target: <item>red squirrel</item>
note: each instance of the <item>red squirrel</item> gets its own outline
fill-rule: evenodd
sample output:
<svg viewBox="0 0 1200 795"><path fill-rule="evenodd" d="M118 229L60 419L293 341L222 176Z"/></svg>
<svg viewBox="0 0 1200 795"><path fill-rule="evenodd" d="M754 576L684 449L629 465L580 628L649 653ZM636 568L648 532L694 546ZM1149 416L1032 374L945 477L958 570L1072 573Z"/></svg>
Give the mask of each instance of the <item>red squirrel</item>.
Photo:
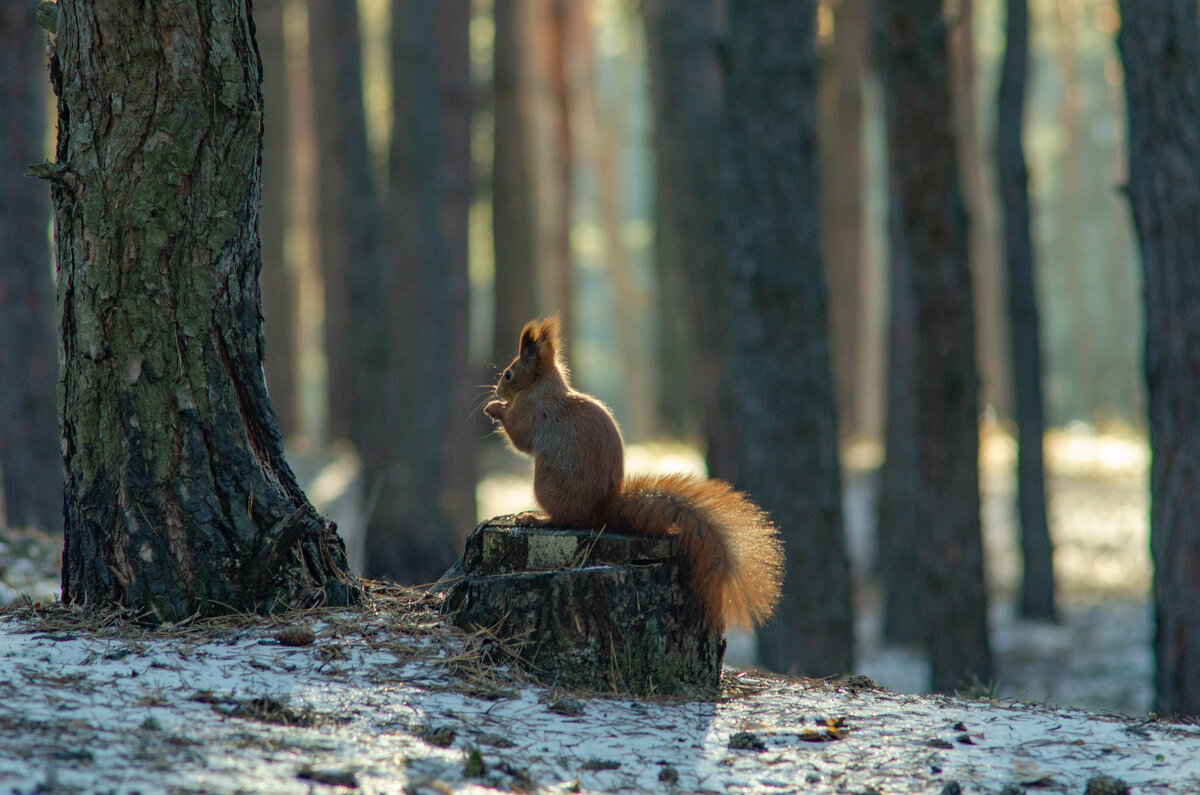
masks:
<svg viewBox="0 0 1200 795"><path fill-rule="evenodd" d="M749 629L769 618L779 598L782 573L782 544L770 517L744 494L724 482L680 474L624 476L624 453L622 435L609 409L600 400L572 389L562 352L558 318L554 317L528 322L520 334L519 353L497 381L495 399L483 406L485 413L497 423L513 449L534 457L534 495L545 515L527 517L535 524L575 528L602 528L650 537L676 537L690 567L690 586L709 626L720 631L727 623Z"/></svg>

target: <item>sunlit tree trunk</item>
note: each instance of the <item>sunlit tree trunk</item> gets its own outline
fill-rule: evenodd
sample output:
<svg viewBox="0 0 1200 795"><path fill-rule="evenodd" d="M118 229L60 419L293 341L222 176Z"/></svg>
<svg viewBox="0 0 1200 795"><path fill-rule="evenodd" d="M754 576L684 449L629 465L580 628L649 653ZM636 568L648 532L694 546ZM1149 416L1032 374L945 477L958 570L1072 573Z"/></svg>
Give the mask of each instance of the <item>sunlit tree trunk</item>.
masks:
<svg viewBox="0 0 1200 795"><path fill-rule="evenodd" d="M538 145L538 128L536 123L533 68L530 39L534 31L532 20L533 3L528 0L496 0L494 7L495 34L493 83L494 89L494 153L492 177L492 208L494 252L494 290L495 302L492 363L499 367L506 365L513 355L513 343L525 323L540 313L538 274L539 270L536 153Z"/></svg>
<svg viewBox="0 0 1200 795"><path fill-rule="evenodd" d="M585 45L584 37L590 34L587 17L589 4L571 0L525 0L533 6L533 34L528 43L533 59L537 137L534 171L537 181L539 313L561 312L569 319L572 314L574 283L573 259L570 240L571 226L574 217L575 135L572 122L578 53Z"/></svg>
<svg viewBox="0 0 1200 795"><path fill-rule="evenodd" d="M389 205L395 284L391 294L395 369L390 370L391 459L367 533L367 572L410 582L435 580L455 560L458 543L475 524L474 440L478 430L469 421L472 412L468 361L467 219L470 195L469 128L471 101L468 41L470 6L468 0L397 0L393 4L392 35L394 106Z"/></svg>
<svg viewBox="0 0 1200 795"><path fill-rule="evenodd" d="M1040 329L1035 282L1026 160L1022 138L1028 51L1028 10L1026 0L1007 0L1006 46L997 102L996 160L1002 202L1012 364L1018 433L1017 490L1021 545L1024 564L1020 598L1020 613L1028 618L1055 619L1053 552L1047 520L1043 452L1044 423Z"/></svg>
<svg viewBox="0 0 1200 795"><path fill-rule="evenodd" d="M826 274L829 286L829 307L833 369L840 431L843 436L862 435L873 431L869 390L876 385L866 371L866 327L864 311L867 283L865 278L863 204L863 87L867 45L866 29L868 4L865 0L842 0L833 5L834 35L821 91L825 108L822 130L821 214Z"/></svg>
<svg viewBox="0 0 1200 795"><path fill-rule="evenodd" d="M906 247L893 256L911 264L915 340L913 404L915 408L916 525L923 538L920 563L912 575L924 577L924 602L934 690L950 692L975 677L986 683L992 674L981 534L978 473L978 381L975 362L974 323L967 236L968 220L960 189L946 42L941 0L914 0L906 3L883 3L884 52L880 63L887 118L893 244Z"/></svg>
<svg viewBox="0 0 1200 795"><path fill-rule="evenodd" d="M0 115L0 341L0 504L0 525L31 526L53 531L62 529L63 476L55 410L57 363L54 335L54 309L51 250L48 235L50 212L45 186L24 175L27 166L44 160L45 110L45 37L35 24L33 3L0 3L0 106L5 109Z"/></svg>
<svg viewBox="0 0 1200 795"><path fill-rule="evenodd" d="M727 3L729 27L723 178L725 237L732 325L732 380L737 432L737 482L772 515L784 534L786 574L782 600L775 618L759 632L759 661L774 670L819 676L852 670L853 618L849 567L844 546L836 426L831 381L825 291L816 218L815 43L816 2L805 0L776 4L734 0Z"/></svg>
<svg viewBox="0 0 1200 795"><path fill-rule="evenodd" d="M1124 1L1120 3L1122 22L1118 43L1125 70L1129 139L1129 200L1140 243L1144 279L1146 320L1145 369L1148 389L1151 451L1151 545L1155 571L1156 639L1155 710L1163 715L1200 716L1200 402L1195 393L1200 380L1200 78L1200 22L1195 1L1165 0L1154 3Z"/></svg>
<svg viewBox="0 0 1200 795"><path fill-rule="evenodd" d="M52 70L59 106L57 164L45 175L52 180L58 263L58 306L63 360L61 422L67 474L63 596L67 602L119 603L163 622L231 610L267 610L286 605L345 604L354 594L344 578L345 554L334 528L308 503L286 462L263 376L263 342L258 277L261 262L258 235L262 121L261 68L247 3L237 0L92 3L62 0Z"/></svg>

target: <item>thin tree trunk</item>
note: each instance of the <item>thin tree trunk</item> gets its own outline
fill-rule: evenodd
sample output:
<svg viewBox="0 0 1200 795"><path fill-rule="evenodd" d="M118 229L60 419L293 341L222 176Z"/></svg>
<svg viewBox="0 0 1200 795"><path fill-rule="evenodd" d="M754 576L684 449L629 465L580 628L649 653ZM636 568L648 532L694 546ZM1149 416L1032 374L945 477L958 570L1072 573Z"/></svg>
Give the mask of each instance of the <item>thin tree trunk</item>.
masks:
<svg viewBox="0 0 1200 795"><path fill-rule="evenodd" d="M959 168L964 196L971 222L968 234L977 333L976 357L981 377L980 400L982 405L991 405L1001 417L1009 417L1013 411L1009 362L1005 356L1008 329L1004 305L1004 274L996 250L996 232L992 217L993 197L990 193L991 165L983 152L979 130L976 83L978 69L974 25L976 3L972 0L957 0L947 12L947 33L951 72L952 104L959 150Z"/></svg>
<svg viewBox="0 0 1200 795"><path fill-rule="evenodd" d="M616 101L606 101L596 89L594 52L590 48L574 56L579 78L575 95L573 124L579 158L588 164L594 177L595 217L613 296L613 329L624 366L621 378L620 403L623 432L627 440L641 441L656 436L655 396L657 389L652 358L654 346L646 344L646 329L650 298L636 283L633 259L623 240L623 197L627 194L625 170L622 166L625 129L628 123L623 95ZM628 87L632 82L627 75L620 78Z"/></svg>
<svg viewBox="0 0 1200 795"><path fill-rule="evenodd" d="M883 591L883 637L888 643L911 644L926 640L927 630L924 612L925 582L919 574L923 560L918 553L923 547L917 528L917 499L920 491L917 464L915 390L916 330L911 249L899 209L899 190L894 169L887 169L888 202L887 225L889 241L888 332L886 336L886 354L884 438L886 455L881 468L877 512L878 569ZM874 63L881 78L888 67L888 37L885 2L875 1L870 7ZM883 105L889 125L895 98L885 95Z"/></svg>
<svg viewBox="0 0 1200 795"><path fill-rule="evenodd" d="M579 51L588 47L587 4L572 0L526 0L534 6L534 35L530 45L534 60L534 84L539 90L535 96L538 132L534 172L537 179L537 211L539 219L538 255L540 314L560 312L570 319L573 302L574 279L570 235L574 212L574 130L571 122L574 99L575 66Z"/></svg>
<svg viewBox="0 0 1200 795"><path fill-rule="evenodd" d="M887 351L885 439L886 456L881 468L877 520L877 543L884 604L883 638L889 643L910 644L926 641L928 632L924 610L926 583L919 573L924 560L919 553L924 547L918 528L917 510L920 487L917 453L915 390L917 337L913 286L913 265L905 229L899 219L897 189L893 184L889 189L888 223L891 249Z"/></svg>
<svg viewBox="0 0 1200 795"><path fill-rule="evenodd" d="M720 21L719 4L713 0L643 0L642 9L644 15L654 109L658 230L656 234L660 272L667 274L664 283L678 285L662 298L664 303L682 304L686 332L694 359L694 371L686 382L698 397L709 475L735 480L727 377L729 329L727 283L720 218L720 143L724 88L719 59Z"/></svg>
<svg viewBox="0 0 1200 795"><path fill-rule="evenodd" d="M264 324L265 348L264 361L265 375L280 431L285 436L297 432L296 396L296 291L295 280L286 265L285 250L288 199L291 189L290 169L291 137L288 132L290 114L289 109L283 19L284 0L256 0L254 8L257 41L263 65L262 85L264 116L260 226L262 265L260 278Z"/></svg>
<svg viewBox="0 0 1200 795"><path fill-rule="evenodd" d="M960 191L947 50L941 0L913 0L907 3L884 3L885 46L881 69L886 105L894 222L900 228L891 238L908 249L895 255L911 261L916 339L915 366L917 525L924 537L925 559L918 571L926 580L925 606L934 690L948 692L976 677L985 683L992 675L980 521L978 477L978 397L966 211Z"/></svg>
<svg viewBox="0 0 1200 795"><path fill-rule="evenodd" d="M60 108L57 162L45 175L52 180L58 260L58 304L63 371L62 433L67 479L63 598L67 601L122 604L163 622L231 610L268 610L287 605L345 604L354 594L344 577L345 551L334 529L306 500L286 462L263 376L263 340L260 314L258 218L262 121L261 68L247 4L238 0L92 3L62 0L52 71Z"/></svg>
<svg viewBox="0 0 1200 795"><path fill-rule="evenodd" d="M1062 404L1063 423L1077 419L1094 420L1093 396L1097 395L1101 358L1093 323L1089 318L1089 299L1081 285L1087 284L1094 265L1088 261L1082 231L1085 227L1084 196L1090 192L1085 184L1086 165L1082 146L1065 146L1055 166L1058 189L1054 241L1057 245L1053 256L1059 265L1062 312L1067 317L1068 355L1059 357L1055 367L1063 374L1059 382L1070 386L1057 401ZM1086 90L1078 61L1080 24L1082 16L1079 0L1059 0L1054 4L1055 40L1054 54L1062 85L1068 96L1078 96ZM1064 101L1059 104L1058 123L1062 140L1079 142L1087 133L1087 122L1080 102ZM1111 361L1104 355L1104 369Z"/></svg>
<svg viewBox="0 0 1200 795"><path fill-rule="evenodd" d="M531 0L496 0L494 8L495 32L494 59L494 155L492 176L495 308L493 330L492 364L502 368L512 357L512 343L525 323L540 313L538 276L539 268L536 155L538 141L534 102L533 69L529 40L533 33Z"/></svg>
<svg viewBox="0 0 1200 795"><path fill-rule="evenodd" d="M1148 390L1151 451L1151 546L1155 569L1156 638L1155 709L1160 715L1200 716L1200 403L1195 396L1200 379L1200 189L1200 22L1195 1L1169 0L1152 3L1121 1L1122 26L1117 41L1125 69L1129 139L1129 200L1140 243L1144 278L1146 322L1145 363Z"/></svg>
<svg viewBox="0 0 1200 795"><path fill-rule="evenodd" d="M467 216L470 194L469 124L471 100L468 51L469 0L397 0L393 5L392 43L395 108L390 174L390 224L396 269L392 312L395 368L389 377L394 394L391 416L404 418L393 426L391 461L367 535L367 571L409 582L427 582L437 578L454 561L459 543L475 524L473 440L467 358L468 346Z"/></svg>
<svg viewBox="0 0 1200 795"><path fill-rule="evenodd" d="M815 47L816 2L792 2L777 6L744 0L728 1L729 28L723 180L726 255L729 269L734 368L729 375L735 394L739 483L773 516L784 535L787 570L779 612L759 634L760 661L774 670L819 676L852 670L853 619L849 568L844 546L836 426L831 383L825 291L816 218Z"/></svg>
<svg viewBox="0 0 1200 795"><path fill-rule="evenodd" d="M35 24L33 4L12 2L0 4L0 106L5 109L0 118L0 291L0 422L0 529L6 524L58 531L62 528L63 474L55 411L57 364L54 336L54 313L51 251L47 230L51 211L44 186L24 175L27 166L45 160L42 147L45 133L45 51L43 34Z"/></svg>
<svg viewBox="0 0 1200 795"><path fill-rule="evenodd" d="M381 210L368 154L363 91L357 0L308 0L309 48L314 100L317 150L317 208L321 263L325 292L325 341L330 437L351 439L369 462L368 471L377 471L386 459L380 440L386 435L382 377L386 367L388 316L381 246Z"/></svg>
<svg viewBox="0 0 1200 795"><path fill-rule="evenodd" d="M1018 433L1018 508L1024 565L1019 608L1024 617L1054 620L1056 614L1054 591L1053 552L1047 521L1043 451L1044 425L1040 331L1035 283L1026 161L1022 137L1028 54L1028 10L1026 0L1007 0L1006 46L997 102L996 160L1003 211L1009 318Z"/></svg>
<svg viewBox="0 0 1200 795"><path fill-rule="evenodd" d="M871 385L864 372L866 336L864 318L865 288L864 238L862 190L863 170L862 132L863 112L863 77L866 48L867 3L863 0L842 0L834 6L833 56L824 76L827 110L822 142L822 230L825 249L835 393L841 434L845 437L863 435L869 431L866 389Z"/></svg>

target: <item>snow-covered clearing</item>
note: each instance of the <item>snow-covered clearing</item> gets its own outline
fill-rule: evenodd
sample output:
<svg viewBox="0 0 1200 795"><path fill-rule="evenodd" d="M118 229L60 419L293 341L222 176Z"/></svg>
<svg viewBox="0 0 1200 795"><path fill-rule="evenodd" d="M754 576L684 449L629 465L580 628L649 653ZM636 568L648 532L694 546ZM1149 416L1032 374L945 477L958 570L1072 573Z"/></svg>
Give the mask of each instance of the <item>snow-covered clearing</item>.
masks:
<svg viewBox="0 0 1200 795"><path fill-rule="evenodd" d="M376 589L360 608L271 619L242 617L150 630L55 602L10 610L0 616L0 792L330 792L352 788L371 793L516 791L563 792L671 792L954 793L1008 793L1024 791L1084 793L1089 778L1101 774L1122 779L1138 794L1200 792L1200 727L1006 702L894 694L862 680L834 683L728 674L725 697L715 702L660 702L564 693L533 685L484 659L502 657L501 649L481 635L467 636L438 622L435 598L399 589Z"/></svg>

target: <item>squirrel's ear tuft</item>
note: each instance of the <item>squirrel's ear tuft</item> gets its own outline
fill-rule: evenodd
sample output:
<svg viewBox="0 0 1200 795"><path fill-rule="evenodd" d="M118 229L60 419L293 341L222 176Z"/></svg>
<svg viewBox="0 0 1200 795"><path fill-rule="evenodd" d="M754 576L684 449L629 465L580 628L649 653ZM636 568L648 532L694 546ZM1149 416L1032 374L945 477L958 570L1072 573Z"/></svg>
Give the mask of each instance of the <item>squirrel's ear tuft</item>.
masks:
<svg viewBox="0 0 1200 795"><path fill-rule="evenodd" d="M537 356L540 333L540 327L537 320L526 323L521 333L519 345L519 356L523 359L529 359Z"/></svg>
<svg viewBox="0 0 1200 795"><path fill-rule="evenodd" d="M546 347L546 352L551 360L554 358L560 345L560 320L558 316L554 315L541 320L538 331L539 342Z"/></svg>

